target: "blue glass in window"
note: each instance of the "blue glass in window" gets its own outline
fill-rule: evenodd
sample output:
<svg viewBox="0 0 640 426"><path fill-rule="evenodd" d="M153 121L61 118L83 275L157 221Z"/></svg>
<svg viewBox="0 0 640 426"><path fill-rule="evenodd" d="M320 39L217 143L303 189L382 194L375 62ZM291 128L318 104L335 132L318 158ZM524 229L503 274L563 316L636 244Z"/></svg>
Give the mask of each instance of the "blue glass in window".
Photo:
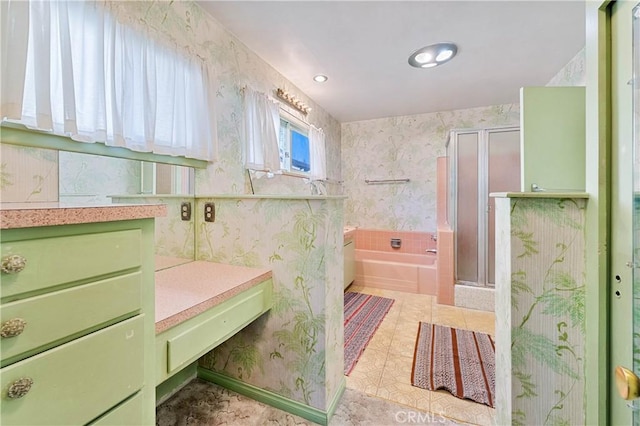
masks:
<svg viewBox="0 0 640 426"><path fill-rule="evenodd" d="M291 145L292 167L297 170L307 172L310 170L310 161L309 140L307 136L291 129Z"/></svg>

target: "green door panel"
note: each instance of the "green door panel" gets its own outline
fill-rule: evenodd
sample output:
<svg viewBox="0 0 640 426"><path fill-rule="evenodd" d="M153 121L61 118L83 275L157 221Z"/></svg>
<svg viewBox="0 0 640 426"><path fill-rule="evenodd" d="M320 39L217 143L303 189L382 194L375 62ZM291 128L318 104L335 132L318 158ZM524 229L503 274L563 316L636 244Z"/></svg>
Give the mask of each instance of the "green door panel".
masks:
<svg viewBox="0 0 640 426"><path fill-rule="evenodd" d="M140 389L144 381L143 348L144 314L135 317L3 368L0 377L1 390L0 423L4 425L75 425L86 424ZM12 399L8 397L9 386L20 378L30 378L34 382L29 392L20 398Z"/></svg>
<svg viewBox="0 0 640 426"><path fill-rule="evenodd" d="M521 123L522 191L532 191L532 183L549 191L558 190L568 190L585 191L585 87L523 87L520 94L521 112Z"/></svg>
<svg viewBox="0 0 640 426"><path fill-rule="evenodd" d="M90 426L138 426L144 424L142 415L143 411L143 405L142 390L131 397L93 422L90 423Z"/></svg>
<svg viewBox="0 0 640 426"><path fill-rule="evenodd" d="M12 274L1 273L0 296L3 302L10 301L21 293L41 291L47 288L138 267L141 265L141 230L126 230L122 231L39 239L13 242L2 242L1 247L2 258L8 255L20 255L26 259L26 268L20 272Z"/></svg>
<svg viewBox="0 0 640 426"><path fill-rule="evenodd" d="M79 333L115 320L129 314L130 316L141 308L141 272L136 272L128 274L21 300L2 305L0 320L4 325L8 320L19 318L27 322L23 332L17 336L1 338L2 351L0 355L3 366L77 337Z"/></svg>

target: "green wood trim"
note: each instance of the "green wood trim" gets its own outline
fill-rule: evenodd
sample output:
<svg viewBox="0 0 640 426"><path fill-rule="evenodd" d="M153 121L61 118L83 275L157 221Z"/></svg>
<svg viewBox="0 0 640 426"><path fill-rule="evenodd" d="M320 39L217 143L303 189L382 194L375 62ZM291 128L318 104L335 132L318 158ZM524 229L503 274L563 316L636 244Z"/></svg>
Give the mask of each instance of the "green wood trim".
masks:
<svg viewBox="0 0 640 426"><path fill-rule="evenodd" d="M585 281L586 285L585 308L585 401L592 401L585 405L585 424L608 424L609 394L608 329L609 325L608 310L609 298L608 294L609 264L609 227L611 156L610 143L611 123L610 119L611 103L609 94L610 82L610 30L609 1L603 2L586 2L585 8L586 18L586 67L587 71L586 94L586 142L585 165L586 190L590 195L586 210L585 239Z"/></svg>
<svg viewBox="0 0 640 426"><path fill-rule="evenodd" d="M268 390L262 389L255 386L221 374L199 367L198 368L198 378L217 384L223 387L255 400L298 416L321 425L328 425L329 413L294 400L285 397Z"/></svg>
<svg viewBox="0 0 640 426"><path fill-rule="evenodd" d="M103 143L86 143L74 141L67 137L38 131L29 129L22 125L11 123L3 123L1 127L0 140L3 143L28 147L65 151L136 160L170 164L198 168L207 168L208 161L188 158L133 151L125 148L107 146Z"/></svg>
<svg viewBox="0 0 640 426"><path fill-rule="evenodd" d="M156 386L156 406L162 403L193 379L197 377L197 362L194 362L168 378L164 381Z"/></svg>
<svg viewBox="0 0 640 426"><path fill-rule="evenodd" d="M339 404L340 403L346 389L346 379L343 375L343 378L333 398L328 407L327 414L327 424L329 423L336 411Z"/></svg>

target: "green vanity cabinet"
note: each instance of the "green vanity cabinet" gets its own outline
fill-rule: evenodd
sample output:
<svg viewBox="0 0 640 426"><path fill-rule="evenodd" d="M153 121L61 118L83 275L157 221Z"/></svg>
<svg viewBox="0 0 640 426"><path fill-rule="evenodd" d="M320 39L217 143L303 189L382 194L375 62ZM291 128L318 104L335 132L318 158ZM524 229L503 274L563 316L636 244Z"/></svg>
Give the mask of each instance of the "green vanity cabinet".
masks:
<svg viewBox="0 0 640 426"><path fill-rule="evenodd" d="M273 291L273 284L272 279L268 279L189 319L167 330L156 335L156 385L161 383L223 342L253 321L272 307Z"/></svg>
<svg viewBox="0 0 640 426"><path fill-rule="evenodd" d="M153 218L111 222L10 229L3 229L0 235L0 249L3 263L0 285L0 425L136 424L154 424L155 396L153 373L154 311Z"/></svg>

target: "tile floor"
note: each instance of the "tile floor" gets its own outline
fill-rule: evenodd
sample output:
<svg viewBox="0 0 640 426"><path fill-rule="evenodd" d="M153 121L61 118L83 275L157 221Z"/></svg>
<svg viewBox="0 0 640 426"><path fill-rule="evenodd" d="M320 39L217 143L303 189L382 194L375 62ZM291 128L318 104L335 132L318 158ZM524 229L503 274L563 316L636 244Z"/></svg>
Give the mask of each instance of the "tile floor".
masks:
<svg viewBox="0 0 640 426"><path fill-rule="evenodd" d="M462 422L479 425L490 425L494 423L495 410L485 405L459 399L444 391L430 391L411 386L411 373L417 328L420 321L483 332L495 336L495 316L493 312L487 312L436 304L435 297L359 286L353 284L346 290L393 298L395 302L362 355L352 372L347 378L347 388L357 390L368 394Z"/></svg>

